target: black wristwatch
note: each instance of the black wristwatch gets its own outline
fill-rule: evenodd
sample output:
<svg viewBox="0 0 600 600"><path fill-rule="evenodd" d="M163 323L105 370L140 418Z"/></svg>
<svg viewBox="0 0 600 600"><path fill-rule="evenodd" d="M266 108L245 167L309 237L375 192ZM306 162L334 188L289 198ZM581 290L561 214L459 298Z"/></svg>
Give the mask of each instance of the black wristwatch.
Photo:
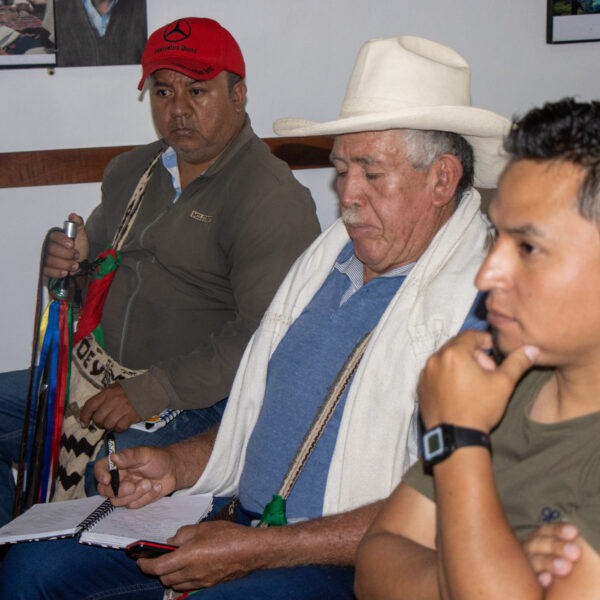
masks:
<svg viewBox="0 0 600 600"><path fill-rule="evenodd" d="M425 432L422 439L423 443L423 461L426 467L430 468L434 465L448 458L456 449L467 446L482 446L486 448L491 452L491 443L488 435L482 431L474 429L456 426L442 423Z"/></svg>

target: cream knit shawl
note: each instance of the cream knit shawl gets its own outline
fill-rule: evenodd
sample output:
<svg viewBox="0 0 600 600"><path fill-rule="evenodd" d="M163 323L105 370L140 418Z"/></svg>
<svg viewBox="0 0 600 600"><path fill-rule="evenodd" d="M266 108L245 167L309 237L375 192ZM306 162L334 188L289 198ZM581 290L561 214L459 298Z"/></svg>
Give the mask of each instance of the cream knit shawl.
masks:
<svg viewBox="0 0 600 600"><path fill-rule="evenodd" d="M427 357L461 328L476 296L474 277L485 255L486 223L479 209L480 197L476 190L470 190L463 197L455 213L436 235L390 303L377 325L350 387L328 476L324 502L324 515L349 510L385 497L395 488L404 472L417 458L416 435L416 385L420 371ZM341 250L349 239L343 224L338 220L322 234L297 260L284 280L247 347L236 376L211 457L203 474L193 487L180 493L212 492L216 496L228 496L236 494L244 462L246 447L262 406L269 359L290 325L300 314L329 274ZM266 503L277 490L269 490L265 497Z"/></svg>

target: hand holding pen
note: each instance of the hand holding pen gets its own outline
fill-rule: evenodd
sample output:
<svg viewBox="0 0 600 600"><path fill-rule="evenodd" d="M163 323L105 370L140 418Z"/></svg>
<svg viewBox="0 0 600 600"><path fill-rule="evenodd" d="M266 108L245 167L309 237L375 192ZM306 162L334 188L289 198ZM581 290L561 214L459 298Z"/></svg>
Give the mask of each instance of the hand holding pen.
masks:
<svg viewBox="0 0 600 600"><path fill-rule="evenodd" d="M195 480L185 485L176 486L176 480L173 471L174 459L169 449L161 447L139 446L122 449L118 448L118 453L112 455L112 461L119 475L118 486L118 496L114 496L113 487L114 476L108 460L97 460L94 467L99 493L104 496L109 496L114 506L125 506L131 508L138 508L169 494L182 487L189 487ZM109 444L107 439L104 444Z"/></svg>
<svg viewBox="0 0 600 600"><path fill-rule="evenodd" d="M113 432L107 431L105 435L105 452L107 457L109 469L111 477L111 487L115 496L118 496L118 492L120 483L119 478L119 472L117 467L112 460L112 456L116 451L116 443Z"/></svg>

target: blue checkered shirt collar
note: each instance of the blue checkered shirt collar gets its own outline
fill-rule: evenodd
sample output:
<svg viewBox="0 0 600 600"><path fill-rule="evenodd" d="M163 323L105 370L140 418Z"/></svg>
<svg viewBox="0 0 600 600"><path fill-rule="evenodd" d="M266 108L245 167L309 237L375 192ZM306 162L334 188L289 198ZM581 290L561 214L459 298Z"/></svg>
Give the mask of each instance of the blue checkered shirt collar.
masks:
<svg viewBox="0 0 600 600"><path fill-rule="evenodd" d="M344 304L353 294L363 287L364 283L364 264L355 256L352 242L350 242L344 248L340 254L334 266L334 268L348 277L349 281L349 287L341 299L340 305ZM389 277L404 276L408 275L416 263L416 261L393 269L378 276L383 277Z"/></svg>

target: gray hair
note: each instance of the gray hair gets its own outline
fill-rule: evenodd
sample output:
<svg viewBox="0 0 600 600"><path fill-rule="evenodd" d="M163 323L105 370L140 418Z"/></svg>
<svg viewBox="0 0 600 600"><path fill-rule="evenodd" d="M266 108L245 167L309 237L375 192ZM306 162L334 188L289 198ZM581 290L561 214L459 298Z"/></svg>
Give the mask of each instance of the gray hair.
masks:
<svg viewBox="0 0 600 600"><path fill-rule="evenodd" d="M463 136L450 132L431 130L401 129L401 133L405 146L406 155L414 169L428 169L442 154L450 154L456 156L462 164L463 174L457 185L455 199L457 205L467 189L473 185L474 177L474 154L472 146Z"/></svg>

